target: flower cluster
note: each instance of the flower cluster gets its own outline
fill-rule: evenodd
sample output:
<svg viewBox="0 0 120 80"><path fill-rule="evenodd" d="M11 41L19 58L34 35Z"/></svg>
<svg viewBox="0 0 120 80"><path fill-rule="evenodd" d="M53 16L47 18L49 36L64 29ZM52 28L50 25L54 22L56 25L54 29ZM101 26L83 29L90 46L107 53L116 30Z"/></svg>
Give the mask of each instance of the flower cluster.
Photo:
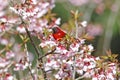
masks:
<svg viewBox="0 0 120 80"><path fill-rule="evenodd" d="M4 16L5 12L4 10L8 4L8 1L6 0L2 1L4 0L1 0L0 3L2 3L0 6L0 17Z"/></svg>
<svg viewBox="0 0 120 80"><path fill-rule="evenodd" d="M94 51L93 45L92 47L91 43L90 45L86 45L85 43L85 39L73 39L73 41L68 44L64 43L63 41L59 41L59 42L55 40L55 41L51 39L52 40L46 41L45 41L39 45L43 48L47 48L45 46L50 49L55 48L55 51L51 54L46 56L47 59L44 65L45 70L47 73L48 74L54 73L55 78L59 79L72 78L73 78L74 75L77 74L84 77L85 78L92 78L92 80L110 80L108 79L114 80L116 79L117 67L117 63L108 62L99 63L99 61L103 60L99 57L95 57L90 54ZM109 65L107 66L105 68L105 65Z"/></svg>
<svg viewBox="0 0 120 80"><path fill-rule="evenodd" d="M43 15L47 13L48 10L53 8L54 6L54 5L51 0L51 2L43 2L45 1L41 2L43 1L39 2L41 1L31 0L26 0L25 2L19 5L14 5L16 6L12 7L9 8L17 14L21 16L22 16L23 19L28 19L33 17L38 18L42 17Z"/></svg>
<svg viewBox="0 0 120 80"><path fill-rule="evenodd" d="M0 57L0 79L3 80L13 80L13 76L9 73L9 69L13 63L13 61L11 60L15 55L12 51L8 51L8 53L7 51L5 57L3 56L4 57Z"/></svg>
<svg viewBox="0 0 120 80"><path fill-rule="evenodd" d="M25 20L23 21L27 23L30 25L27 25L29 31L34 31L38 33L42 33L43 32L43 28L47 28L49 27L48 24L48 20L44 19L46 18L40 18L42 17L55 6L54 3L54 1L52 0L50 0L50 2L41 1L33 0L26 0L25 2L19 5L15 5L14 7L10 7L10 9L20 16L21 16L22 20ZM18 25L20 26L16 28L18 32L19 31L21 33L25 33L25 30L24 25Z"/></svg>
<svg viewBox="0 0 120 80"><path fill-rule="evenodd" d="M95 69L95 73L92 79L93 80L103 80L101 79L106 80L115 80L116 78L116 74L117 70L116 72L117 68L115 63L108 64L108 67L104 68L97 68Z"/></svg>
<svg viewBox="0 0 120 80"><path fill-rule="evenodd" d="M84 71L87 72L87 69L91 69L97 66L93 66L97 64L96 63L93 57L93 60L92 58L87 56L91 56L90 55L93 50L93 47L90 45L86 46L88 45L84 45L84 41L82 38L81 40L77 40L75 41L66 48L65 44L59 43L58 42L57 47L55 44L56 49L52 55L48 55L47 57L47 61L45 65L45 69L49 74L49 71L52 72L50 71L54 69L58 71L56 75L55 73L55 77L58 79L62 79L68 77L73 77L73 73L75 69L76 73L77 71L79 75L80 72L82 76Z"/></svg>

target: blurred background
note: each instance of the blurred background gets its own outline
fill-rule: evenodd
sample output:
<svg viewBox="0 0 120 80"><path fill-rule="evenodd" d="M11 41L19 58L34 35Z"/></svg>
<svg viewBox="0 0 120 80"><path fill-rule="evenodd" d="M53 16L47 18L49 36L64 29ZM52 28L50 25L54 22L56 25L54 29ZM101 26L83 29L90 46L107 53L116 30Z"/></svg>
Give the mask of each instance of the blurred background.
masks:
<svg viewBox="0 0 120 80"><path fill-rule="evenodd" d="M88 22L88 25L86 29L87 33L91 36L94 37L94 41L93 39L91 42L95 48L95 52L93 54L97 56L100 55L105 55L105 51L109 50L109 49L115 54L119 54L119 61L120 59L120 0L56 0L56 7L52 10L58 15L56 16L61 17L62 20L61 21L63 25L71 19L71 15L70 11L72 10L74 11L78 10L82 15L80 18L81 22L82 21L84 20Z"/></svg>

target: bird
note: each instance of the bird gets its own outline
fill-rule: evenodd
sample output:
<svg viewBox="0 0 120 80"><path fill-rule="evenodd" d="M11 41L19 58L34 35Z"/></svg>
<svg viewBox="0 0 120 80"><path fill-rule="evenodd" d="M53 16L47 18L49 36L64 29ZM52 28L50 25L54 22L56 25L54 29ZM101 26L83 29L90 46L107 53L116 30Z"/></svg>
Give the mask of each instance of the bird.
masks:
<svg viewBox="0 0 120 80"><path fill-rule="evenodd" d="M53 27L52 30L53 31L52 36L53 36L55 40L59 41L63 39L61 38L64 38L66 34L60 27Z"/></svg>

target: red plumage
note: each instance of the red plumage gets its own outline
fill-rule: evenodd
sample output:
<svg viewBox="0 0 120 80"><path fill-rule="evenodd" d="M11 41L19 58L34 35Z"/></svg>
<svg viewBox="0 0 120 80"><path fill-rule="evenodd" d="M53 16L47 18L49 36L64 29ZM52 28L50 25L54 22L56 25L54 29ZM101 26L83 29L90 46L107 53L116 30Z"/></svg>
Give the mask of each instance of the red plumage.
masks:
<svg viewBox="0 0 120 80"><path fill-rule="evenodd" d="M66 33L61 29L59 27L55 27L51 30L53 30L53 34L52 34L55 40L61 40L64 36L65 38Z"/></svg>

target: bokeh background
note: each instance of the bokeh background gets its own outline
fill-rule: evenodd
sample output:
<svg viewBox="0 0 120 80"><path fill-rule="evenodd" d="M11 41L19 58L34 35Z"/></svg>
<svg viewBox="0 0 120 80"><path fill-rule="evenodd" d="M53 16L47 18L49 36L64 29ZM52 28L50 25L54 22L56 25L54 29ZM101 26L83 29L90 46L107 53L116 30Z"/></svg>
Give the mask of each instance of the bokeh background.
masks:
<svg viewBox="0 0 120 80"><path fill-rule="evenodd" d="M93 54L97 56L101 55L105 55L105 51L109 50L109 49L115 54L119 54L118 58L120 61L120 0L56 0L56 6L53 10L53 12L57 14L57 17L61 17L61 23L63 24L67 22L71 19L71 15L70 11L72 10L74 11L78 10L82 15L80 18L81 22L82 20L86 20L88 23L87 29L86 30L90 35L94 37L94 41L93 39L91 42L95 48L95 50Z"/></svg>

